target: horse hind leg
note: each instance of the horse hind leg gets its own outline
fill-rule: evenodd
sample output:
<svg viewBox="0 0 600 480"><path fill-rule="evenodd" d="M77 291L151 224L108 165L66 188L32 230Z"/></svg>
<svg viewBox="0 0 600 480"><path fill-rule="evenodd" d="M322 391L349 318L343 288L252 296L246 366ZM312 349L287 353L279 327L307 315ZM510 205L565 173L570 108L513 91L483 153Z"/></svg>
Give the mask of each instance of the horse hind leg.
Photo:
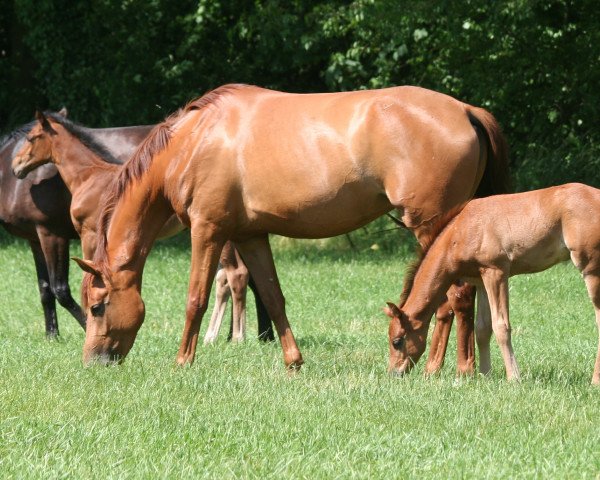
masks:
<svg viewBox="0 0 600 480"><path fill-rule="evenodd" d="M584 278L587 290L595 309L595 317L598 330L598 346L594 369L592 379L592 385L600 385L600 275L596 274L586 274Z"/></svg>
<svg viewBox="0 0 600 480"><path fill-rule="evenodd" d="M216 341L225 313L230 294L230 290L225 270L222 269L217 272L215 279L216 290L215 295L215 303L207 331L204 338L204 344L206 345L214 343Z"/></svg>
<svg viewBox="0 0 600 480"><path fill-rule="evenodd" d="M55 338L59 336L59 331L57 319L55 298L51 288L48 271L43 253L40 244L34 241L29 241L34 258L35 264L41 303L44 311L46 335L49 338Z"/></svg>
<svg viewBox="0 0 600 480"><path fill-rule="evenodd" d="M257 289L267 308L269 314L275 325L282 347L285 365L289 369L295 370L302 365L303 359L294 337L285 312L285 302L278 279L267 235L254 238L241 243L236 243L237 248L255 281Z"/></svg>

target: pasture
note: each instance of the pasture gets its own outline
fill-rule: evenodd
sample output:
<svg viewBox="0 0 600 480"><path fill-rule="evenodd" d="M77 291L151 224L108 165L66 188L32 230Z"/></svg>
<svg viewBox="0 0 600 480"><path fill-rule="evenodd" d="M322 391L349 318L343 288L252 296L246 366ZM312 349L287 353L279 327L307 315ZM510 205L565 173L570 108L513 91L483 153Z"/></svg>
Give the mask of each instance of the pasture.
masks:
<svg viewBox="0 0 600 480"><path fill-rule="evenodd" d="M255 340L256 324L253 302L249 297L249 342L235 345L225 343L225 331L215 346L199 348L195 363L185 369L174 365L184 319L189 267L188 243L184 235L156 245L145 268L143 294L148 314L132 351L122 366L82 368L83 332L63 309L59 309L60 341L45 341L33 263L25 243L2 235L0 239L0 407L0 477L5 478L199 478L600 478L600 389L589 386L598 338L592 307L579 274L571 264L563 264L540 274L515 277L510 284L514 347L522 375L522 384L507 384L497 345L492 344L493 369L490 378L455 379L454 334L441 376L423 378L424 358L408 377L399 379L387 376L387 317L380 311L386 300L397 301L408 253L392 248L373 250L359 244L357 251L339 251L342 244L274 241L274 253L287 303L288 315L306 362L299 374L287 375L278 343L264 345ZM81 272L73 265L70 282L77 299Z"/></svg>

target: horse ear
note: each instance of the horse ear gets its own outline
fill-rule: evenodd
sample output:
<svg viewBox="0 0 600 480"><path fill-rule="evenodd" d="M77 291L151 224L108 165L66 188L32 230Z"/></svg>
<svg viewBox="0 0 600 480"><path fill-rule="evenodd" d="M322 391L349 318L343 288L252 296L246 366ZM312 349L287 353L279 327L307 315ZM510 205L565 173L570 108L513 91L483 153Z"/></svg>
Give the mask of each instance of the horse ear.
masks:
<svg viewBox="0 0 600 480"><path fill-rule="evenodd" d="M67 108L63 106L60 111L57 112L58 114L59 115L66 118L68 116L68 112Z"/></svg>
<svg viewBox="0 0 600 480"><path fill-rule="evenodd" d="M394 303L390 302L386 302L387 306L383 308L384 313L391 318L400 318L402 313L401 312L401 311Z"/></svg>
<svg viewBox="0 0 600 480"><path fill-rule="evenodd" d="M36 110L35 115L36 120L39 121L42 126L44 130L53 130L47 118L44 113L39 110Z"/></svg>
<svg viewBox="0 0 600 480"><path fill-rule="evenodd" d="M101 271L97 265L92 261L79 258L75 257L70 258L77 263L82 270L93 275L101 277L102 275Z"/></svg>

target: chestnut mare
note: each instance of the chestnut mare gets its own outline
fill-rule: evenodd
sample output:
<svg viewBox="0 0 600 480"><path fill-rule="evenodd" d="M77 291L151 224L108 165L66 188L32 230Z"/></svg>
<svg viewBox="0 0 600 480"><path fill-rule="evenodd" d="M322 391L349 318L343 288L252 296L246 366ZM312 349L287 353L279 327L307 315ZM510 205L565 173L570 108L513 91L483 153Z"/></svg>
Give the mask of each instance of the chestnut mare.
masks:
<svg viewBox="0 0 600 480"><path fill-rule="evenodd" d="M9 233L27 240L33 253L41 301L45 318L45 328L47 337L56 337L59 333L56 306L56 299L85 329L85 314L73 298L68 284L69 260L69 241L78 238L69 217L70 194L53 165L46 165L25 179L19 181L11 171L11 163L16 151L20 149L28 132L33 128L34 122L18 128L0 141L0 223ZM99 129L82 128L89 136L105 146L113 155L122 161L129 158L139 143L150 131L151 127L140 126L134 127ZM67 111L63 110L58 114L65 115Z"/></svg>
<svg viewBox="0 0 600 480"><path fill-rule="evenodd" d="M399 307L389 303L385 313L392 317L389 329L390 351L390 370L401 374L407 372L423 353L431 314L451 283L460 278L483 286L486 291L478 295L481 313L491 312L491 325L486 320L488 315L477 315L477 341L480 353L482 373L488 373L491 367L489 346L492 330L495 335L501 351L509 380L519 380L519 373L511 342L511 329L509 320L508 277L515 275L542 271L560 262L570 259L582 274L595 310L595 316L600 335L600 214L600 190L581 184L567 184L560 186L516 194L495 196L471 201L450 221L432 241L421 261L407 278ZM600 341L592 379L592 384L600 384Z"/></svg>
<svg viewBox="0 0 600 480"><path fill-rule="evenodd" d="M200 327L222 247L228 239L232 239L255 280L261 296L275 325L282 345L284 363L291 369L304 363L286 316L284 302L267 235L271 233L293 237L318 238L348 233L396 207L404 224L422 240L440 215L475 195L503 189L508 170L504 139L492 114L439 93L415 87L325 94L291 94L243 85L225 85L195 100L157 126L126 165L106 199L99 226L98 246L93 260L77 260L86 274L82 287L88 306L88 327L83 352L84 363L96 360L105 363L125 358L146 315L140 291L145 260L161 227L175 211L180 221L192 229L192 259L185 325L177 360L180 365L193 362Z"/></svg>
<svg viewBox="0 0 600 480"><path fill-rule="evenodd" d="M96 229L99 213L100 198L117 176L122 167L122 162L112 156L105 147L86 134L82 127L68 120L61 114L36 112L36 121L19 151L15 155L12 162L13 173L19 178L24 178L31 172L48 163L54 163L72 196L70 211L73 224L81 239L84 258L91 258L96 248ZM248 275L245 265L237 263L233 247L223 248L221 259L226 280L226 288L234 291L232 330L231 337L235 342L245 339L245 313L245 296L248 283ZM184 228L174 215L162 229L159 236L166 237L176 234ZM267 330L260 324L265 322L264 317L259 324L259 334L268 340L269 330L272 334L270 319L266 318ZM217 305L220 310L225 310L227 297L223 297L224 305ZM213 338L218 334L218 325L213 331Z"/></svg>

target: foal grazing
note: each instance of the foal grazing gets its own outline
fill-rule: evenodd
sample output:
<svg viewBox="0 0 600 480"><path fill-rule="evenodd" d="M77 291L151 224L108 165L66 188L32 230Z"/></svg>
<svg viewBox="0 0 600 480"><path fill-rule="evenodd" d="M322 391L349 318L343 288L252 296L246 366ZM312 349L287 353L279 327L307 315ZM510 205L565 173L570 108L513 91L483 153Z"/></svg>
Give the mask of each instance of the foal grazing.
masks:
<svg viewBox="0 0 600 480"><path fill-rule="evenodd" d="M143 267L161 226L174 213L191 229L192 247L190 278L185 323L177 361L182 365L194 361L201 321L206 309L221 250L226 241L232 239L255 279L258 290L277 329L286 366L294 369L304 363L290 326L269 243L269 233L293 237L320 238L343 234L362 226L394 208L399 212L402 222L421 239L439 215L474 196L494 193L503 188L507 172L505 141L492 114L439 93L414 87L325 94L290 94L244 85L227 85L194 100L154 129L113 183L102 212L98 246L93 260L79 262L87 273L81 290L88 303L88 328L83 354L84 360L119 361L128 354L146 315L141 295Z"/></svg>
<svg viewBox="0 0 600 480"><path fill-rule="evenodd" d="M399 307L389 303L386 312L392 318L389 329L390 355L389 371L401 374L409 371L424 351L429 323L432 313L451 283L459 279L484 285L489 305L482 291L481 316L478 311L477 340L480 350L482 371L486 374L490 367L489 345L491 332L484 320L487 308L491 308L492 328L501 350L508 379L519 380L519 372L512 348L508 303L508 278L513 275L538 272L570 258L582 274L595 310L596 322L600 332L600 190L579 183L510 195L500 195L471 201L451 220L434 240L416 270L414 278L408 277ZM592 379L592 384L600 384L600 342Z"/></svg>

